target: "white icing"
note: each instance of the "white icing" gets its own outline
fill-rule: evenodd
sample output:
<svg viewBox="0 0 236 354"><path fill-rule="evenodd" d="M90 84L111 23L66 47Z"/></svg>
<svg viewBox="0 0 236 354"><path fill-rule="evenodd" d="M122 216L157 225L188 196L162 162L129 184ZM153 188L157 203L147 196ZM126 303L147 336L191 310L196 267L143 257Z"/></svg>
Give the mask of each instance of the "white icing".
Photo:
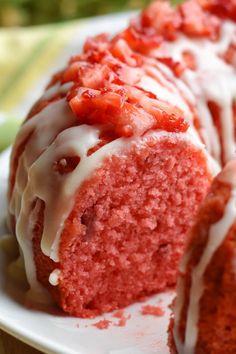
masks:
<svg viewBox="0 0 236 354"><path fill-rule="evenodd" d="M47 297L46 292L42 286L37 281L31 240L32 238L32 226L34 223L34 213L38 213L39 204L37 201L33 213L24 215L23 210L31 208L27 205L28 201L20 197L22 197L29 180L28 171L30 167L45 149L45 148L51 144L59 132L67 127L71 126L76 123L76 118L62 99L48 106L39 113L29 120L25 122L18 133L11 157L11 170L13 170L12 166L14 158L17 153L20 146L31 133L31 136L26 146L24 151L19 160L18 168L16 172L15 182L10 201L9 202L9 212L15 216L17 221L16 226L16 236L22 253L24 258L27 278L32 289L39 294L38 299L45 298ZM65 117L65 119L61 119L60 117ZM41 182L43 185L43 178ZM20 213L21 215L19 220Z"/></svg>
<svg viewBox="0 0 236 354"><path fill-rule="evenodd" d="M189 88L183 81L182 79L178 79L175 75L174 77L172 70L165 65L159 62L158 61L158 66L160 69L171 82L174 82L175 86L179 88L180 91L188 101L190 103L194 105L196 100L194 95Z"/></svg>
<svg viewBox="0 0 236 354"><path fill-rule="evenodd" d="M76 124L77 120L70 110L64 99L63 99L49 105L38 114L23 124L16 138L16 142L12 151L11 158L11 171L13 170L13 166L12 166L14 158L17 154L19 147L31 133L31 137L20 159L19 164L20 168L17 169L15 183L10 203L9 210L13 215L15 212L17 217L19 213L21 195L27 182L28 177L27 170L30 165L36 160L45 148L51 144L59 132L66 128ZM19 204L17 209L15 206L17 200ZM67 119L61 119L64 115Z"/></svg>
<svg viewBox="0 0 236 354"><path fill-rule="evenodd" d="M59 283L59 279L61 272L59 269L54 269L56 270L52 270L54 271L50 273L49 279L49 283L53 286L57 286Z"/></svg>
<svg viewBox="0 0 236 354"><path fill-rule="evenodd" d="M219 164L212 156L208 154L207 157L208 167L209 171L211 171L213 177L214 177L220 172L221 168Z"/></svg>
<svg viewBox="0 0 236 354"><path fill-rule="evenodd" d="M182 78L194 95L197 108L201 124L201 133L208 150L214 158L221 162L221 152L225 163L236 156L235 154L236 146L234 135L233 110L233 103L236 99L236 86L235 69L219 57L227 50L230 43L236 40L236 31L235 24L229 21L223 21L220 39L216 41L210 41L207 39L202 39L194 40L182 35L175 42L166 42L164 48L154 50L153 55L158 54L160 50L177 61L182 62L182 53L185 51L192 53L195 60L197 68L193 70L188 69L184 71ZM223 142L221 147L219 136L210 111L207 104L210 100L218 104L221 110L220 119L223 137Z"/></svg>
<svg viewBox="0 0 236 354"><path fill-rule="evenodd" d="M217 178L219 180L230 185L232 189L230 197L225 208L223 217L217 222L210 227L207 243L199 262L192 271L191 278L191 284L186 322L185 337L184 344L180 339L178 331L181 316L181 312L183 308L185 299L184 294L185 285L183 276L179 278L177 286L177 297L174 312L175 319L174 332L174 337L177 350L179 354L194 354L198 337L198 324L200 308L200 301L204 291L204 275L208 266L217 250L223 243L229 231L236 219L236 160L229 162ZM180 272L184 275L187 269L187 265L191 257L191 250L184 255L180 267Z"/></svg>
<svg viewBox="0 0 236 354"><path fill-rule="evenodd" d="M157 96L157 98L164 101L169 103L173 106L177 107L184 112L184 115L188 122L192 122L192 114L186 102L183 97L183 94L180 93L175 83L178 79L174 78L172 73L172 80L174 84L170 81L166 79L164 75L161 73L160 69L158 70L152 65L145 65L146 73L150 75L143 75L138 85L144 89L153 93ZM151 73L153 77L150 76Z"/></svg>
<svg viewBox="0 0 236 354"><path fill-rule="evenodd" d="M86 155L88 150L99 142L99 129L83 125L76 127L68 128L59 134L51 145L47 148L30 168L28 172L29 178L28 184L24 191L22 198L26 200L37 197L45 202L44 219L44 227L41 244L41 248L44 254L48 256L55 261L59 261L57 254L58 241L64 224L65 219L72 208L74 200L73 196L76 189L90 171L85 166L89 159ZM58 173L53 167L55 162L62 158L65 156L79 156L81 159L79 165L74 171L63 176ZM30 210L22 210L26 216ZM73 176L76 176L76 180L73 184ZM49 172L45 177L45 171ZM27 207L31 208L29 202ZM19 219L22 217L20 213ZM53 224L50 220L53 219ZM40 182L44 179L43 183Z"/></svg>

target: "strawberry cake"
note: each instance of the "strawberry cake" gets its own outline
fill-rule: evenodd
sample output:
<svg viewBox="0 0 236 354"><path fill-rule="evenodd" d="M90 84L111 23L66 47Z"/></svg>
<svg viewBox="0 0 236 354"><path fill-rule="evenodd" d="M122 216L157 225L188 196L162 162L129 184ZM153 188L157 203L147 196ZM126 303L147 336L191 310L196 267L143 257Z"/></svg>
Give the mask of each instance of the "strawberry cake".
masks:
<svg viewBox="0 0 236 354"><path fill-rule="evenodd" d="M174 9L165 2L154 2L124 31L111 39L105 34L86 40L82 54L71 58L66 68L53 76L43 95L31 109L16 138L11 155L9 186L9 225L17 240L24 263L32 297L42 301L50 295L65 312L79 317L89 317L126 306L144 296L162 291L176 283L178 264L184 248L187 234L192 225L199 206L206 196L213 178L225 163L233 158L235 153L235 100L236 96L235 73L235 2L191 0Z"/></svg>
<svg viewBox="0 0 236 354"><path fill-rule="evenodd" d="M219 354L223 353L232 354L236 352L236 312L235 297L236 293L235 278L236 206L236 160L229 161L222 171L214 180L209 193L199 211L196 222L192 230L184 256L181 261L174 312L174 321L172 320L170 332L170 345L172 353L190 354L199 353Z"/></svg>

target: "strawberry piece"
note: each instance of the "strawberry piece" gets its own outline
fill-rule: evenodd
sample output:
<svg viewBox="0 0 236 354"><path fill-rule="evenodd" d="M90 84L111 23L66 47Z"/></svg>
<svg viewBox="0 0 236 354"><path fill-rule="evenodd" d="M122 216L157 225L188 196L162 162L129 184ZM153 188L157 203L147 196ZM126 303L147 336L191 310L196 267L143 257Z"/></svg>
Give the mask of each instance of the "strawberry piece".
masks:
<svg viewBox="0 0 236 354"><path fill-rule="evenodd" d="M232 21L236 21L236 0L198 0L198 1L204 10L212 13L221 18L228 18L234 20Z"/></svg>
<svg viewBox="0 0 236 354"><path fill-rule="evenodd" d="M206 13L196 1L197 0L190 0L179 6L179 11L182 17L182 24L181 28L183 32L189 36L196 37L209 37L214 40L218 38L220 26L220 22L218 18L210 14Z"/></svg>
<svg viewBox="0 0 236 354"><path fill-rule="evenodd" d="M109 126L116 136L129 137L133 135L142 135L150 129L163 129L169 131L186 131L189 125L184 121L182 112L177 108L157 99L155 95L142 89L137 86L141 76L145 74L141 66L143 59L140 55L136 55L123 38L117 37L108 45L106 37L103 36L99 38L98 43L94 43L91 38L86 45L87 52L83 55L72 59L69 69L64 73L64 78L73 80L75 84L72 90L68 93L67 97L70 107L77 117L80 124L101 124ZM94 62L94 52L100 62ZM98 55L101 51L102 55Z"/></svg>
<svg viewBox="0 0 236 354"><path fill-rule="evenodd" d="M93 37L89 37L85 42L83 49L85 53L97 51L103 52L107 50L109 43L109 36L107 33L103 33ZM76 56L75 59L76 61Z"/></svg>
<svg viewBox="0 0 236 354"><path fill-rule="evenodd" d="M143 12L141 21L143 27L151 27L155 29L156 33L165 37L166 39L173 40L176 38L176 31L180 28L181 24L181 18L178 12L173 8L171 6L168 2L164 1L160 2L159 0L155 2L151 3L149 7Z"/></svg>
<svg viewBox="0 0 236 354"><path fill-rule="evenodd" d="M79 79L79 72L80 64L79 62L75 62L73 63L67 67L65 71L63 72L62 77L62 81L63 83L73 81L78 81Z"/></svg>
<svg viewBox="0 0 236 354"><path fill-rule="evenodd" d="M80 124L107 124L112 126L112 129L117 136L129 137L133 135L142 135L147 131L151 129L161 129L174 132L183 131L187 131L188 125L183 118L182 118L178 109L174 107L170 108L169 104L149 98L142 91L132 88L129 92L127 87L127 97L124 90L123 93L105 91L91 90L92 89L87 90L79 88L77 94L73 97L69 99L69 103L72 110L78 117ZM134 104L139 99L140 107Z"/></svg>
<svg viewBox="0 0 236 354"><path fill-rule="evenodd" d="M121 38L114 41L112 46L111 47L111 53L112 53L114 57L118 58L118 59L132 67L134 67L138 65L141 65L141 57L137 54L134 53L128 45L126 41L123 39Z"/></svg>
<svg viewBox="0 0 236 354"><path fill-rule="evenodd" d="M142 53L144 54L148 52L149 50L153 48L157 48L163 41L163 37L157 34L152 30L150 31L147 29L142 28L142 27L137 19L137 21L133 21L129 27L117 37L124 38L129 45L132 49Z"/></svg>
<svg viewBox="0 0 236 354"><path fill-rule="evenodd" d="M110 71L108 67L104 65L99 64L95 63L97 64L89 65L81 65L79 70L80 76L81 85L85 87L90 87L88 88L96 89L100 87L103 87L104 83L104 79L105 80L109 77Z"/></svg>
<svg viewBox="0 0 236 354"><path fill-rule="evenodd" d="M195 70L197 67L196 61L194 57L194 54L191 52L186 50L182 52L182 56L185 64L187 68L192 69L190 70Z"/></svg>
<svg viewBox="0 0 236 354"><path fill-rule="evenodd" d="M128 137L132 135L141 135L154 125L154 118L144 111L126 102L125 101L125 97L114 92L100 92L92 90L82 92L81 96L77 95L69 101L70 107L77 116L81 124L85 123L88 124L109 124L113 126L113 131L119 136Z"/></svg>
<svg viewBox="0 0 236 354"><path fill-rule="evenodd" d="M226 51L222 56L223 59L229 64L236 68L236 41L234 44L232 41Z"/></svg>
<svg viewBox="0 0 236 354"><path fill-rule="evenodd" d="M143 15L141 21L136 21L125 31L110 41L107 35L103 34L87 40L84 46L84 52L80 55L73 56L70 60L68 66L64 71L59 73L53 78L52 83L62 83L71 82L73 86L67 93L66 97L73 112L78 118L78 124L97 124L102 125L116 137L140 136L151 129L161 129L172 132L183 132L188 129L188 125L183 118L183 112L161 100L152 93L138 87L143 75L147 75L143 66L149 59L135 52L131 47L142 44L147 47L162 42L164 34L173 39L171 32L175 33L180 24L180 15L167 4L158 2L150 6ZM169 64L174 67L177 74L180 74L180 65L169 60ZM45 106L49 102L43 101L40 105ZM152 29L147 26L153 25ZM52 100L58 98L53 96Z"/></svg>
<svg viewBox="0 0 236 354"><path fill-rule="evenodd" d="M168 2L156 0L147 7L139 18L132 21L130 27L121 34L120 36L128 42L132 49L137 50L145 54L146 53L162 44L164 40L172 41L176 39L181 32L182 32L191 37L207 37L213 40L218 39L221 22L219 18L214 13L214 6L208 6L206 0L189 0L185 2L177 8L172 8ZM236 0L232 0L228 1L232 6L226 5L226 0L211 0L210 3L221 3L221 7L222 11L232 18L234 15L228 15L229 9L233 12L235 12L234 5L232 5Z"/></svg>

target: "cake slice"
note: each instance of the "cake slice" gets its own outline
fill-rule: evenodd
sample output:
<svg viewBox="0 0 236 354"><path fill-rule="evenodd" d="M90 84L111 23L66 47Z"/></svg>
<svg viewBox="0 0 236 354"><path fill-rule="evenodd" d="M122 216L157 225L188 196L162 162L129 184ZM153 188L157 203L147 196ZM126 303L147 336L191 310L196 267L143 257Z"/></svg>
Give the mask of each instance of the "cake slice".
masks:
<svg viewBox="0 0 236 354"><path fill-rule="evenodd" d="M166 76L165 67L153 59L134 52L125 40L117 37L111 40L102 35L86 42L83 54L73 57L64 70L54 75L45 93L32 109L17 135L11 157L11 169L9 183L9 222L19 244L33 298L43 300L45 288L65 312L75 316L90 317L125 306L144 296L164 290L176 283L177 267L185 242L186 234L199 205L206 195L214 173L211 159L200 139L194 123L195 111L177 84L178 80L171 72Z"/></svg>
<svg viewBox="0 0 236 354"><path fill-rule="evenodd" d="M171 322L169 341L171 353L190 354L218 354L223 353L232 354L236 352L236 313L235 298L236 294L235 277L235 255L236 233L236 161L234 160L227 164L220 174L214 180L210 191L199 212L189 240L187 248L181 262L173 318Z"/></svg>

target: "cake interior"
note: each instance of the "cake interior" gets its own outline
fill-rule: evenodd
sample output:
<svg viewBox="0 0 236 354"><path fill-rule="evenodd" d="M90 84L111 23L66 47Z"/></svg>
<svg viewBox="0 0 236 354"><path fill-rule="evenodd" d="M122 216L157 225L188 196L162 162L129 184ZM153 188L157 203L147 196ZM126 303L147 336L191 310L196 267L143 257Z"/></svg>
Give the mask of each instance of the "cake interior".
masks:
<svg viewBox="0 0 236 354"><path fill-rule="evenodd" d="M179 259L182 253L186 234L200 203L206 195L211 179L203 152L195 147L186 140L167 136L156 142L153 138L141 146L134 145L129 151L117 156L113 156L104 161L103 166L95 172L91 178L85 181L76 194L74 207L65 224L60 243L60 263L55 263L42 253L40 244L43 227L43 213L44 205L42 201L34 229L33 246L38 278L52 293L58 303L67 312L77 316L88 317L123 307L142 297L165 289L175 284ZM48 280L51 272L56 268L60 270L59 283L57 287L51 285Z"/></svg>

